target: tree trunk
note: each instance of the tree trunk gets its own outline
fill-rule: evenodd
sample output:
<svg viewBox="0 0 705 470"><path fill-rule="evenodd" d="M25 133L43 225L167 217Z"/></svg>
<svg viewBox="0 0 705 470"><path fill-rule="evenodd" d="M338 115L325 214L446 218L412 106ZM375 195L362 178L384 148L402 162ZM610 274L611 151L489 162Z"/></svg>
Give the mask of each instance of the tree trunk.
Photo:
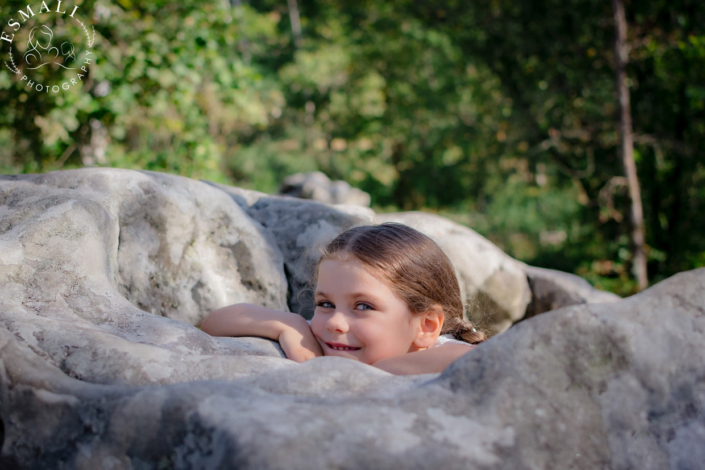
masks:
<svg viewBox="0 0 705 470"><path fill-rule="evenodd" d="M242 55L243 61L245 64L249 64L251 60L251 55L249 45L249 41L246 37L242 37L238 42L238 47ZM234 11L235 15L238 25L242 25L242 13L240 8L244 0L234 0L230 0L230 3ZM240 34L239 30L237 34ZM244 2L246 4L246 0Z"/></svg>
<svg viewBox="0 0 705 470"><path fill-rule="evenodd" d="M616 87L619 100L621 145L621 152L625 174L628 181L630 200L630 217L632 230L633 256L633 267L640 290L645 289L648 285L647 265L645 251L645 235L640 186L637 174L633 150L633 139L629 92L626 71L626 66L628 59L628 47L626 43L627 29L624 7L622 0L612 0L615 26Z"/></svg>
<svg viewBox="0 0 705 470"><path fill-rule="evenodd" d="M301 38L302 36L299 12L296 0L288 0L288 7L290 18L292 31L294 39L294 43L297 48L301 47Z"/></svg>

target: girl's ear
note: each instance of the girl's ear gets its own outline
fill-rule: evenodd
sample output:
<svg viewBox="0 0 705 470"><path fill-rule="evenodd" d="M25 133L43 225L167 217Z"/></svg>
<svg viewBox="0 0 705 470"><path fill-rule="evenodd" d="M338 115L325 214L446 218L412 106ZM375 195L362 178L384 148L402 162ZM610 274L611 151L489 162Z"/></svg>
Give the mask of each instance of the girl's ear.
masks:
<svg viewBox="0 0 705 470"><path fill-rule="evenodd" d="M416 338L413 343L414 349L419 350L429 348L435 343L439 336L443 326L444 318L443 308L437 305L421 314L418 319L419 320Z"/></svg>

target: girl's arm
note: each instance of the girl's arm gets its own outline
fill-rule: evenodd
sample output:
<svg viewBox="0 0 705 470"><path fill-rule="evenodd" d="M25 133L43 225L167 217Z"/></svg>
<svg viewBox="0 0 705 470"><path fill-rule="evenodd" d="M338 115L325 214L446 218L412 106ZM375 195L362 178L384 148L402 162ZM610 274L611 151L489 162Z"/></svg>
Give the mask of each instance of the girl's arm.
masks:
<svg viewBox="0 0 705 470"><path fill-rule="evenodd" d="M379 360L372 365L386 371L396 375L408 375L441 372L457 359L475 347L475 345L467 344L459 344L448 344L420 351L408 353Z"/></svg>
<svg viewBox="0 0 705 470"><path fill-rule="evenodd" d="M201 330L213 336L256 336L271 339L279 342L287 357L297 362L302 362L317 356L322 356L322 351L309 326L304 318L294 313L278 311L250 304L242 303L220 308L210 313L202 322Z"/></svg>

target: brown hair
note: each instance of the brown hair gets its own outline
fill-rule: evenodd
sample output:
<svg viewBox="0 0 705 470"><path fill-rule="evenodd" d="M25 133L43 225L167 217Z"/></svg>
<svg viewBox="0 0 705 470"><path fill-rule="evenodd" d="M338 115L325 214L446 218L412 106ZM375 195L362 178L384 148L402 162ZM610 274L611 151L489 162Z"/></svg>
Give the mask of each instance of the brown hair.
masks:
<svg viewBox="0 0 705 470"><path fill-rule="evenodd" d="M418 231L406 225L394 222L388 222L379 225L357 226L342 233L322 249L322 255L315 270L316 276L321 260L349 255L353 256L369 268L373 274L387 282L395 293L403 299L413 314L420 314L437 305L444 310L444 322L441 334L452 334L456 339L472 343L479 343L487 339L486 334L464 319L460 288L452 264L446 255L432 239Z"/></svg>

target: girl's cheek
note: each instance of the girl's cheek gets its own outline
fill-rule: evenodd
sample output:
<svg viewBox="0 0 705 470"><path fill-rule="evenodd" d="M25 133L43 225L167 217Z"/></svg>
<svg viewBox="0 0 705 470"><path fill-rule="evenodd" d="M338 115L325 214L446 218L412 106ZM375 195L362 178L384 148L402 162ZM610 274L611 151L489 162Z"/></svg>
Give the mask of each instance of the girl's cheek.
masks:
<svg viewBox="0 0 705 470"><path fill-rule="evenodd" d="M314 312L314 315L309 324L309 325L311 329L314 334L317 334L318 331L320 331L322 318L321 320L320 314L318 317Z"/></svg>
<svg viewBox="0 0 705 470"><path fill-rule="evenodd" d="M367 322L358 320L352 329L356 334L359 340L366 342L373 342L380 336L379 332L382 328L378 326L380 325L375 325L374 322Z"/></svg>

